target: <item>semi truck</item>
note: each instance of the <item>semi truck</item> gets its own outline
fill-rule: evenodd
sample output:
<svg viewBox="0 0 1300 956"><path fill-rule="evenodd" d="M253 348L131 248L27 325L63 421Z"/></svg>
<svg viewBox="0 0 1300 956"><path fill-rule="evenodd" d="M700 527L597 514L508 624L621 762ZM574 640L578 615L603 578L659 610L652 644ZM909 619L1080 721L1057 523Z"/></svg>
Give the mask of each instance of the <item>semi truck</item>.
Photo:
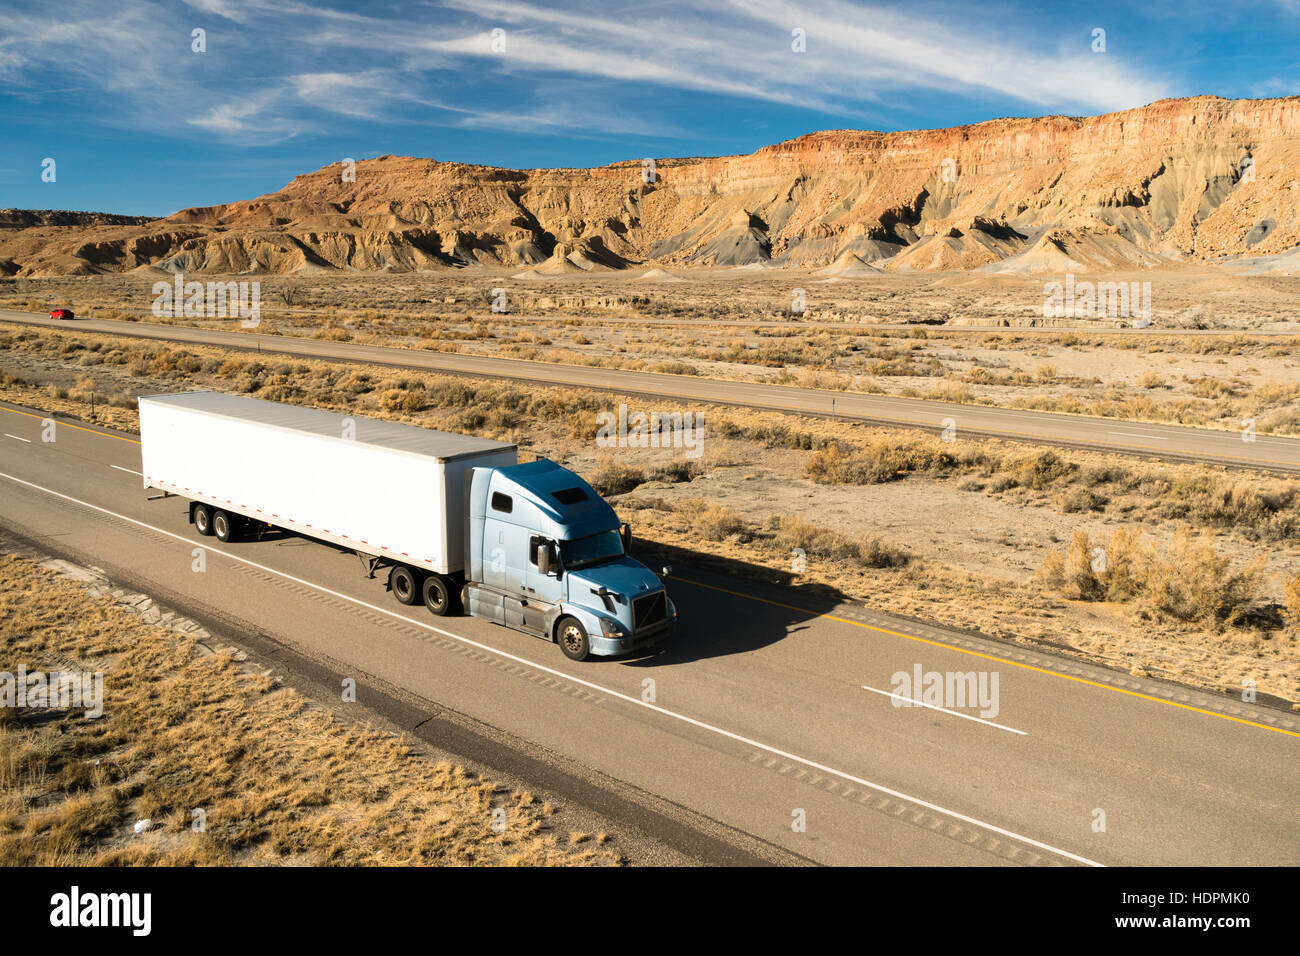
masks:
<svg viewBox="0 0 1300 956"><path fill-rule="evenodd" d="M195 532L229 542L278 530L326 542L356 554L369 578L386 569L388 588L401 605L422 604L438 617L460 611L552 641L572 660L619 655L656 645L674 633L678 615L661 577L628 554L632 534L607 502L581 477L547 459L518 463L516 445L404 424L214 392L202 391L139 397L143 488L161 493L149 499L183 498Z"/></svg>

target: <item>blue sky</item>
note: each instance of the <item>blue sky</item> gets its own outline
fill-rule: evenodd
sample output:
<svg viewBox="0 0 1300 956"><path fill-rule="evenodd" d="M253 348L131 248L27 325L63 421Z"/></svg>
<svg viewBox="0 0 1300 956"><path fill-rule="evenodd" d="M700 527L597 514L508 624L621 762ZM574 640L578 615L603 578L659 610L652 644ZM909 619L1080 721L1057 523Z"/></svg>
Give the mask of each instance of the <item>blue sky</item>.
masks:
<svg viewBox="0 0 1300 956"><path fill-rule="evenodd" d="M1165 97L1211 93L1232 97L1280 96L1300 92L1300 0L1155 3L914 2L894 4L828 0L702 0L698 2L599 0L488 0L315 4L289 0L61 0L57 2L0 0L0 207L82 209L148 215L252 197L279 189L295 175L343 159L395 154L514 167L589 166L642 157L743 153L811 131L830 128L897 130L959 125L1001 116L1086 115L1137 106ZM42 182L42 161L55 159L55 182ZM193 51L195 29L205 30L205 52ZM1105 52L1093 52L1097 28L1105 30ZM804 31L805 50L792 50L794 30Z"/></svg>

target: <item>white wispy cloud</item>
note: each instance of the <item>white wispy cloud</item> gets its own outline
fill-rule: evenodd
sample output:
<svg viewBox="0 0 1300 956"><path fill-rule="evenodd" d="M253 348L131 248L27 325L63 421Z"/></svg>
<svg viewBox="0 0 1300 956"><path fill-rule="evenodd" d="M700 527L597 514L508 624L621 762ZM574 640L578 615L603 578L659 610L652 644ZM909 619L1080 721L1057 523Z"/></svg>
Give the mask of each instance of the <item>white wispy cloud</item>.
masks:
<svg viewBox="0 0 1300 956"><path fill-rule="evenodd" d="M90 120L170 136L206 136L242 143L271 143L337 128L339 122L434 125L635 137L690 135L692 131L657 106L657 93L682 90L727 101L782 104L842 119L842 125L863 125L914 95L948 95L1023 104L1023 112L1095 112L1134 106L1169 94L1167 83L1115 57L1090 53L1085 37L1046 36L961 22L951 7L943 17L836 0L728 0L704 6L678 1L615 6L606 0L572 0L562 5L501 0L445 0L405 6L327 7L290 0L187 0L179 5L146 0L125 0L110 6L88 0L50 1L7 15L0 38L0 93L58 96L54 89L74 88ZM192 29L207 30L207 53L190 52ZM795 28L806 34L806 53L790 49ZM493 51L492 29L505 30L505 52Z"/></svg>

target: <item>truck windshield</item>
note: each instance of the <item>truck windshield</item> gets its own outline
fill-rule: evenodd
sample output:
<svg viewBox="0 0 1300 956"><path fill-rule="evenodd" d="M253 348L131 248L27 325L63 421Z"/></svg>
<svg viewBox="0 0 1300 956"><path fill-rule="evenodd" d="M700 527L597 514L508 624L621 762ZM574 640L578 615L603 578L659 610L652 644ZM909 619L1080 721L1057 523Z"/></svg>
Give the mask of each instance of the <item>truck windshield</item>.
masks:
<svg viewBox="0 0 1300 956"><path fill-rule="evenodd" d="M621 535L618 530L611 530L573 540L561 542L560 547L565 569L572 570L586 567L623 556L624 552Z"/></svg>

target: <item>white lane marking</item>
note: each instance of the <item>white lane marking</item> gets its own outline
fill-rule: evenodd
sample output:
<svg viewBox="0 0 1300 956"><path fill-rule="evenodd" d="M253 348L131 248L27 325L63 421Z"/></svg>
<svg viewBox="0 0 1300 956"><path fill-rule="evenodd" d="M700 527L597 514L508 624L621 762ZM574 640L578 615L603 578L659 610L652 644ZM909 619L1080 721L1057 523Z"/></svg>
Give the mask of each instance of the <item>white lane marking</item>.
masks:
<svg viewBox="0 0 1300 956"><path fill-rule="evenodd" d="M1159 440L1166 441L1171 440L1166 436L1160 436L1144 433L1117 431L1108 431L1107 434L1128 436L1133 437L1138 437L1151 440Z"/></svg>
<svg viewBox="0 0 1300 956"><path fill-rule="evenodd" d="M1103 864L884 786L660 706L482 643L312 582L205 544L205 551L372 611L407 623L480 650L547 673L598 692L760 750L927 809L982 829L1088 866L1103 868ZM190 545L196 544L193 539L1 472L0 477L18 484L90 509Z"/></svg>
<svg viewBox="0 0 1300 956"><path fill-rule="evenodd" d="M130 469L114 465L109 466L114 469L132 474L138 476L143 477L142 473Z"/></svg>
<svg viewBox="0 0 1300 956"><path fill-rule="evenodd" d="M993 727L1017 734L1027 736L1027 732L1008 727L988 720L920 701L888 691L873 688L866 685L861 685L863 689L905 702L906 706L919 706L934 709L944 713L981 723Z"/></svg>
<svg viewBox="0 0 1300 956"><path fill-rule="evenodd" d="M31 440L7 433L4 433L5 437L7 437L15 439L25 443L32 443Z"/></svg>

